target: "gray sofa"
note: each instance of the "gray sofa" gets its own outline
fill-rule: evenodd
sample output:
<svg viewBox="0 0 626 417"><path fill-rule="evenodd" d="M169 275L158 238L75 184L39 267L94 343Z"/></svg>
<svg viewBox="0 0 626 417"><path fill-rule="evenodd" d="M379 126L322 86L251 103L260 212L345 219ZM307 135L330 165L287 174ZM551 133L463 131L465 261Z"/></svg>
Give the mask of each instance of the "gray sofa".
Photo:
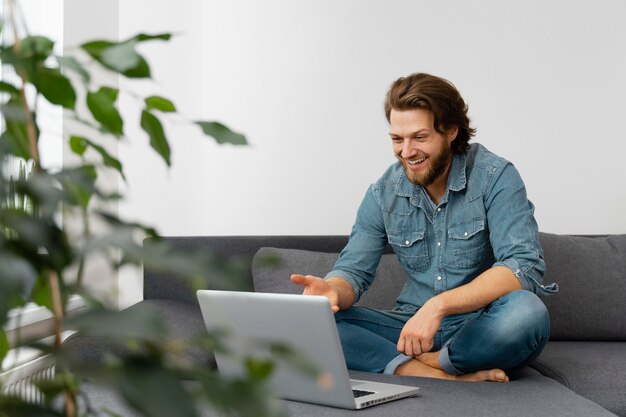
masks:
<svg viewBox="0 0 626 417"><path fill-rule="evenodd" d="M420 396L390 403L359 411L361 416L503 416L626 416L626 235L594 236L571 236L540 233L547 266L546 283L557 282L561 288L558 295L544 299L551 316L551 339L541 356L530 366L514 375L509 384L458 382L351 372L355 378L397 382L422 387ZM180 248L202 248L225 256L253 259L246 273L247 290L299 293L301 289L289 282L289 274L293 272L324 275L331 267L347 240L346 236L242 236L236 237L168 237L171 243ZM136 309L155 307L159 310L173 337L190 338L205 330L194 292L175 278L146 270L144 274L144 300L129 308ZM359 304L385 308L391 307L404 275L391 249L387 248L378 270L376 283L361 300ZM86 359L99 360L109 347L92 338L77 334L66 343ZM294 416L340 416L354 413L350 411L286 401L288 412ZM112 392L98 386L88 386L86 390L95 406L102 406L129 415ZM193 359L203 366L215 366L212 353L204 351L191 352ZM267 266L262 261L268 255L277 256L281 262L276 266Z"/></svg>

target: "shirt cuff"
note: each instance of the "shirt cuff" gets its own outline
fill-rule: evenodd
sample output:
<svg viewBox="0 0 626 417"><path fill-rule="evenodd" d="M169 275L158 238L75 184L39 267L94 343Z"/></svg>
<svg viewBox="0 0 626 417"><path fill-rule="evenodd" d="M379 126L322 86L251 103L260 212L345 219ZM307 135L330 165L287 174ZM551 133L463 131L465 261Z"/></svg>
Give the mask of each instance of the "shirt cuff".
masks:
<svg viewBox="0 0 626 417"><path fill-rule="evenodd" d="M522 288L541 296L550 295L557 293L559 289L557 284L543 285L531 276L525 273L521 268L518 262L514 259L508 259L501 262L497 262L492 266L502 266L506 267L512 271L522 286Z"/></svg>
<svg viewBox="0 0 626 417"><path fill-rule="evenodd" d="M355 303L359 300L362 293L362 291L356 280L350 275L343 271L339 270L333 270L327 274L324 278L324 280L333 277L338 277L343 279L351 285L353 289L354 293L354 298L355 296L354 303Z"/></svg>

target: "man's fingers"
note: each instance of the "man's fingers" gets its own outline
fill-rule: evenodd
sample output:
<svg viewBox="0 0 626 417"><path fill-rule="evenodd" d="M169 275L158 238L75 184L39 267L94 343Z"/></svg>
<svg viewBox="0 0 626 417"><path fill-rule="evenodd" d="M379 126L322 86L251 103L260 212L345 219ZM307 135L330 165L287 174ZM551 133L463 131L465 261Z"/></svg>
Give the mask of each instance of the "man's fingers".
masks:
<svg viewBox="0 0 626 417"><path fill-rule="evenodd" d="M314 277L310 275L306 276L299 274L292 274L290 278L293 283L305 286L311 285L314 281Z"/></svg>
<svg viewBox="0 0 626 417"><path fill-rule="evenodd" d="M405 346L405 354L408 356L414 356L413 345L413 340L409 339L406 339Z"/></svg>
<svg viewBox="0 0 626 417"><path fill-rule="evenodd" d="M397 344L397 350L402 353L405 353L405 344L406 340L405 338L401 336Z"/></svg>
<svg viewBox="0 0 626 417"><path fill-rule="evenodd" d="M418 356L426 352L430 352L433 346L433 341L426 341L415 338L415 339L410 338L401 336L398 341L397 346L397 350L402 353L408 356Z"/></svg>

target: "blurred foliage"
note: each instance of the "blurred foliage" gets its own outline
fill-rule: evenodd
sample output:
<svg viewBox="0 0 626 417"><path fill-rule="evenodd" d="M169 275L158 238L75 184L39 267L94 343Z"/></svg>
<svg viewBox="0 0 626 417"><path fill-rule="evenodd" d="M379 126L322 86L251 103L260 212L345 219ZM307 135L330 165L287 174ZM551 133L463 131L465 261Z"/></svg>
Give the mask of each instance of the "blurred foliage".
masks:
<svg viewBox="0 0 626 417"><path fill-rule="evenodd" d="M154 228L126 220L97 207L124 197L100 190L97 179L104 170L113 170L126 180L122 163L107 150L107 141L126 141L125 131L129 124L136 123L142 128L153 150L170 166L172 153L162 119L176 113L176 105L167 98L155 95L138 100L144 106L139 120L127 120L118 108L119 96L126 93L108 85L97 85L92 70L96 67L130 79L147 79L151 77L150 65L136 48L140 43L170 40L171 34L140 34L120 42L95 40L82 44L75 55L58 56L54 51L54 42L46 37L20 33L16 23L24 20L10 13L4 19L2 30L13 30L15 43L0 46L0 59L4 73L13 72L16 76L0 81L0 110L3 118L0 142L0 362L11 346L3 328L11 309L32 302L50 309L55 316L57 341L53 346L34 344L30 346L55 355L56 375L53 380L41 381L38 385L46 400L41 404L33 404L0 393L0 416L75 416L116 415L108 410L94 410L80 388L86 381L102 383L116 390L130 408L139 415L155 417L198 416L198 404L207 404L224 415L241 416L282 415L283 411L269 393L267 381L274 368L273 362L242 358L248 374L240 379L225 379L211 369L199 367L188 360L189 349L221 349L223 334L208 334L196 340L184 341L170 339L159 311L133 309L118 311L109 309L96 300L83 285L84 264L91 257L104 255L113 271L127 264L134 264L187 279L192 288L215 286L236 288L242 271L242 263L199 251L178 250L161 239ZM80 162L53 172L41 164L37 107L39 99L64 108L65 114L95 129L100 134L93 138L70 132L63 132L64 141ZM110 353L102 363L94 363L67 349L59 340L63 329L76 329L81 334L107 340L124 348L125 354ZM194 120L199 132L221 144L246 145L246 138L219 122ZM88 309L67 318L65 312L70 294L80 294L88 303ZM274 360L284 359L302 368L301 360L286 348L270 347ZM93 233L90 225L95 220L108 226L103 232ZM82 226L78 232L69 230L64 224L67 219ZM9 161L21 161L18 173L11 172ZM141 240L147 235L155 241L144 248Z"/></svg>

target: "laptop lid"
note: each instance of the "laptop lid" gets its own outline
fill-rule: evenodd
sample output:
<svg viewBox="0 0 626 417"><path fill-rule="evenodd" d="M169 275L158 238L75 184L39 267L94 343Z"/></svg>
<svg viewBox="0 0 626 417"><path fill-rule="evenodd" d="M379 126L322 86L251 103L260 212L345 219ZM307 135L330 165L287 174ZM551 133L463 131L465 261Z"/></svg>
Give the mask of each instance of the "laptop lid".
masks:
<svg viewBox="0 0 626 417"><path fill-rule="evenodd" d="M306 358L306 367L312 366L317 372L315 376L283 361L279 361L272 375L271 383L274 390L281 398L351 409L377 404L389 400L415 394L418 388L387 384L376 384L376 395L355 399L352 389L332 311L326 297L228 291L199 290L197 294L205 323L208 331L225 331L228 335L225 341L228 353L214 352L219 372L229 376L240 376L245 373L242 358L249 357L264 359L269 358L271 346L277 343L288 346L299 354L299 358ZM359 381L358 390L368 390L367 381Z"/></svg>

